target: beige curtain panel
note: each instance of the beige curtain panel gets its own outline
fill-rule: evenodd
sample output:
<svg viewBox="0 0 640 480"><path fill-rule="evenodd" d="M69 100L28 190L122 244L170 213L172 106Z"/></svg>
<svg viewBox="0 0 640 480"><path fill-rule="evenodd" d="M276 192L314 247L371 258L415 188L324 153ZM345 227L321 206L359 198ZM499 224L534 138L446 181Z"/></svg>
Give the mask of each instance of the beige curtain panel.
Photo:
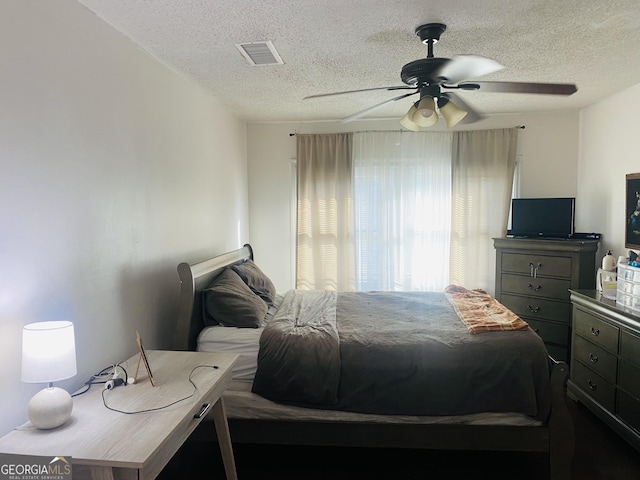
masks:
<svg viewBox="0 0 640 480"><path fill-rule="evenodd" d="M297 218L296 289L324 289L344 291L355 291L355 277L352 190L352 155L353 133L348 133L337 134L297 135Z"/></svg>
<svg viewBox="0 0 640 480"><path fill-rule="evenodd" d="M506 232L516 160L517 141L519 128L504 129L454 132L452 159L452 203L450 261L450 282L459 285L492 289L495 264L495 253L491 238L503 236Z"/></svg>

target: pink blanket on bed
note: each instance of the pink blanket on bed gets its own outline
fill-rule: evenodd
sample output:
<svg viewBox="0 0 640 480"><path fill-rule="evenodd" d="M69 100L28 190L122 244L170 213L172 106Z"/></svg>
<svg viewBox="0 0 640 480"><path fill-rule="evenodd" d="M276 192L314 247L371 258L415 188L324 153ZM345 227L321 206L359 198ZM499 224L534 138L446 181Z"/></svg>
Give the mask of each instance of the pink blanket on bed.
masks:
<svg viewBox="0 0 640 480"><path fill-rule="evenodd" d="M469 290L463 287L455 285L450 285L445 288L445 295L455 310L459 318L465 325L470 333L478 333L494 331L519 330L527 328L528 324L515 314L484 291L480 289Z"/></svg>

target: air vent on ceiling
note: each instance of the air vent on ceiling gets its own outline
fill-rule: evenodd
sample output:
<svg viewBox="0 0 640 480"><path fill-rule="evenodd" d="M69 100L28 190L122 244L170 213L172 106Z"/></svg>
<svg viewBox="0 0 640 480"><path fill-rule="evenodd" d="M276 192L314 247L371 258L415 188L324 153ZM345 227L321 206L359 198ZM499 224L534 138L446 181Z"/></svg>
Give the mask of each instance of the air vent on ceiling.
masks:
<svg viewBox="0 0 640 480"><path fill-rule="evenodd" d="M236 46L242 55L250 64L255 66L270 65L278 65L285 64L276 50L271 41L262 41L260 42L253 42L236 44Z"/></svg>

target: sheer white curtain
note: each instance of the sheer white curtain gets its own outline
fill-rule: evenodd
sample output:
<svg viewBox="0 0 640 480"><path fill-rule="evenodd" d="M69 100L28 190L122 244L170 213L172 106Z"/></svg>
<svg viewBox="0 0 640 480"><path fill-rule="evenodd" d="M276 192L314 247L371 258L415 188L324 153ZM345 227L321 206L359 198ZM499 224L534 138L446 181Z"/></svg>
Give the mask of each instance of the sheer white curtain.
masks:
<svg viewBox="0 0 640 480"><path fill-rule="evenodd" d="M452 133L424 132L417 133L389 132L360 132L353 135L353 182L356 264L356 289L360 290L413 291L440 291L449 283L449 258L451 203L451 163Z"/></svg>
<svg viewBox="0 0 640 480"><path fill-rule="evenodd" d="M296 289L328 289L346 291L355 291L352 186L352 133L337 134L297 135L297 236L296 265Z"/></svg>
<svg viewBox="0 0 640 480"><path fill-rule="evenodd" d="M495 272L495 254L492 238L506 233L516 159L516 153L518 128L504 129L454 132L452 159L452 189L450 278L450 282L470 288L482 288L491 292L494 288Z"/></svg>

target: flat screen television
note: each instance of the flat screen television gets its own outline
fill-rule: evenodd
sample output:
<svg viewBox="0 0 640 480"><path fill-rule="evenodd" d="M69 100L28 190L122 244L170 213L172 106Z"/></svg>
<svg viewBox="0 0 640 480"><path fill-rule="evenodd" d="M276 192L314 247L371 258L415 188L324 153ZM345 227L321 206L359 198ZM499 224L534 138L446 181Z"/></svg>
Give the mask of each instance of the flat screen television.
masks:
<svg viewBox="0 0 640 480"><path fill-rule="evenodd" d="M575 232L575 197L565 198L517 198L512 200L511 227L509 234L514 236L534 238L538 237L561 238L571 238Z"/></svg>

